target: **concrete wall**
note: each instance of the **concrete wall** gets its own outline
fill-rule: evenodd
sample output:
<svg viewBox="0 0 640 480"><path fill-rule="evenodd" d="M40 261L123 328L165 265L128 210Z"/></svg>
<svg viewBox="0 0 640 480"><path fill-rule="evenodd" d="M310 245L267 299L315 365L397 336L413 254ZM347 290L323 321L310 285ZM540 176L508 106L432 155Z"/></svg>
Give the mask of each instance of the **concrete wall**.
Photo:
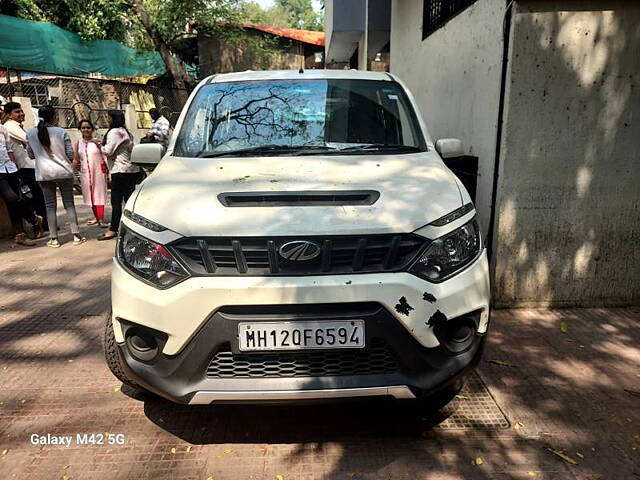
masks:
<svg viewBox="0 0 640 480"><path fill-rule="evenodd" d="M640 301L640 37L640 1L556 1L516 1L511 59L501 160L496 233L494 299L497 306L527 305L586 306L636 304Z"/></svg>
<svg viewBox="0 0 640 480"><path fill-rule="evenodd" d="M356 48L360 38L364 31L366 20L365 14L366 10L366 0L325 0L325 59L330 68L339 68L340 64L348 63L352 55Z"/></svg>
<svg viewBox="0 0 640 480"><path fill-rule="evenodd" d="M392 9L390 71L400 76L407 84L419 103L431 134L434 138L455 137L463 141L467 154L479 157L479 173L476 203L484 233L488 232L495 154L503 43L502 23L506 4L505 0L480 0L449 21L446 25L422 41L422 22L423 0L393 0Z"/></svg>
<svg viewBox="0 0 640 480"><path fill-rule="evenodd" d="M265 47L259 48L252 42L260 42L262 35L247 31L246 36L252 41L244 41L240 39L233 39L227 40L201 35L198 39L198 46L201 75L205 76L217 73L224 73L251 70L298 69L303 65L305 69L324 68L324 64L315 63L315 52L323 52L325 47L303 44L295 41L283 40L275 40L268 36L266 45L272 50L269 54L265 54ZM276 42L275 45L270 44L272 40Z"/></svg>

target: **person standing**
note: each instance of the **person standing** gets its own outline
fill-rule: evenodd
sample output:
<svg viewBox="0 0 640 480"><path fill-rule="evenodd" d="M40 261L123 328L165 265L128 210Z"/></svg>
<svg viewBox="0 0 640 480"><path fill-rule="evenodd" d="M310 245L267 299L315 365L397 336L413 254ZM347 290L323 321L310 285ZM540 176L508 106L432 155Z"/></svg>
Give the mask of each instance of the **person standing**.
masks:
<svg viewBox="0 0 640 480"><path fill-rule="evenodd" d="M165 149L168 147L170 135L170 123L167 118L164 117L157 108L152 108L148 111L153 121L152 126L145 136L152 139L157 143L162 144Z"/></svg>
<svg viewBox="0 0 640 480"><path fill-rule="evenodd" d="M74 157L73 164L74 168L80 171L80 176L84 204L91 206L95 219L87 221L87 225L93 225L97 224L106 229L108 225L104 224L104 208L107 198L107 167L100 146L95 143L94 134L95 128L90 120L81 120L77 126L82 135L82 139L77 142L74 147Z"/></svg>
<svg viewBox="0 0 640 480"><path fill-rule="evenodd" d="M117 236L123 208L130 196L134 191L136 185L142 181L142 173L139 168L130 162L130 158L133 145L132 137L125 125L125 117L123 112L118 110L108 110L110 128L105 135L105 142L102 146L102 153L106 155L110 166L112 215L109 230L97 238L101 241L117 238ZM97 146L101 144L99 140L94 140Z"/></svg>
<svg viewBox="0 0 640 480"><path fill-rule="evenodd" d="M22 124L25 118L25 114L20 104L16 102L9 102L3 106L6 118L4 125L8 132L11 138L11 145L18 169L18 175L22 183L28 187L31 193L31 207L43 220L42 231L36 236L42 236L44 232L48 231L48 222L46 216L46 210L42 191L35 178L35 161L28 156L27 151L27 143L26 134Z"/></svg>
<svg viewBox="0 0 640 480"><path fill-rule="evenodd" d="M10 217L14 231L16 243L27 246L34 246L35 242L28 238L23 228L23 219L30 223L34 226L34 231L40 230L42 226L43 217L38 217L29 207L28 203L24 201L20 193L18 170L13 152L12 152L10 136L5 127L0 124L0 196L4 201Z"/></svg>
<svg viewBox="0 0 640 480"><path fill-rule="evenodd" d="M73 195L73 169L72 165L73 149L68 132L57 126L57 112L50 106L44 106L38 109L40 120L37 126L26 131L29 156L35 159L35 174L44 195L49 227L49 239L47 246L54 248L60 247L57 235L57 205L56 186L60 191L64 207L70 224L74 245L79 245L85 242L86 238L81 235L79 230Z"/></svg>

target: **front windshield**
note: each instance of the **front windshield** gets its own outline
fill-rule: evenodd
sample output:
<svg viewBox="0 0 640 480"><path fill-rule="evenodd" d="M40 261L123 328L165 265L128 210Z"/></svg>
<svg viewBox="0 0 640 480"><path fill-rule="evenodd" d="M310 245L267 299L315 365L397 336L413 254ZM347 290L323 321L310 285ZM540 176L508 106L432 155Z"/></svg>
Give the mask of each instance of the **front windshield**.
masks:
<svg viewBox="0 0 640 480"><path fill-rule="evenodd" d="M326 80L278 80L233 82L207 85L201 88L188 110L177 141L174 155L189 157L219 156L249 150L267 154L280 155L283 151L332 153L365 149L381 152L391 149L399 153L427 150L415 115L400 84L388 81L330 79Z"/></svg>

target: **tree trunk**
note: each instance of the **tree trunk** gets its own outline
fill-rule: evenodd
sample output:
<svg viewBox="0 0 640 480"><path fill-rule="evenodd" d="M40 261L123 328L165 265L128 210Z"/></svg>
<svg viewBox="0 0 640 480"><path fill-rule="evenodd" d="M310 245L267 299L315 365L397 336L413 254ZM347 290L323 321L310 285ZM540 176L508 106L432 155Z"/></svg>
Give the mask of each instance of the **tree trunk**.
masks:
<svg viewBox="0 0 640 480"><path fill-rule="evenodd" d="M149 36L152 40L156 50L161 56L167 69L167 72L171 78L175 87L181 89L186 89L190 79L185 69L175 61L167 44L162 38L153 26L142 0L133 0L133 6L137 15Z"/></svg>

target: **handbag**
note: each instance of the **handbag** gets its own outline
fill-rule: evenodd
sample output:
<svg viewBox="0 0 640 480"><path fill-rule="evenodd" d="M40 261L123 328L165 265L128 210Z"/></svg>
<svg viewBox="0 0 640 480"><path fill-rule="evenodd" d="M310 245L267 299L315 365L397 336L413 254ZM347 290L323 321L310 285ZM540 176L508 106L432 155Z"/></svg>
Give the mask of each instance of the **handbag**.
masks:
<svg viewBox="0 0 640 480"><path fill-rule="evenodd" d="M24 197L28 199L32 199L33 197L33 193L31 189L28 184L24 183L20 178L19 183L19 189L22 197Z"/></svg>

